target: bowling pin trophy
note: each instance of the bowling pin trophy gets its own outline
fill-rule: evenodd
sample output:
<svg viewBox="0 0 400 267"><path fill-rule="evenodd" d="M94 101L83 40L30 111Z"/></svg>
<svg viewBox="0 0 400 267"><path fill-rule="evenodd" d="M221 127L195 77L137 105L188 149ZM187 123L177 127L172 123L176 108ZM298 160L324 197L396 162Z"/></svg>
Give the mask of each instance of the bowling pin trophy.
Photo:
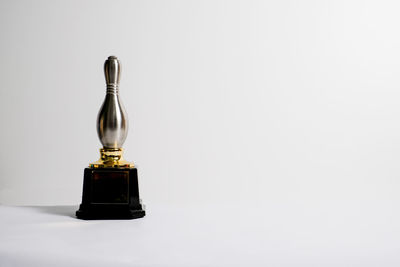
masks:
<svg viewBox="0 0 400 267"><path fill-rule="evenodd" d="M128 118L123 106L119 98L119 85L121 66L119 60L114 56L110 56L105 62L104 69L107 88L105 100L98 114L97 123L97 132L100 140L103 146L100 150L101 156L99 160L89 165L84 171L84 176L82 202L76 216L81 219L133 219L145 216L145 212L142 206L139 195L137 170L132 163L125 161L122 156L123 152L122 146L127 136L128 130Z"/></svg>

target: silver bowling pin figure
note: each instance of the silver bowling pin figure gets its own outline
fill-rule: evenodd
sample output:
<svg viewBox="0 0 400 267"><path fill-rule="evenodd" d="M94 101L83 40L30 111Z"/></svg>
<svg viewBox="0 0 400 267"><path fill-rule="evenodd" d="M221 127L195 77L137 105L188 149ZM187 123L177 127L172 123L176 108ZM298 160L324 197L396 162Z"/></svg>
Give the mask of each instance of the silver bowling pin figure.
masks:
<svg viewBox="0 0 400 267"><path fill-rule="evenodd" d="M106 95L97 117L97 132L104 149L120 149L122 146L127 136L128 130L128 118L124 107L119 97L119 85L121 69L121 65L116 56L111 56L105 61L104 68L105 77L107 88Z"/></svg>
<svg viewBox="0 0 400 267"><path fill-rule="evenodd" d="M105 78L107 87L105 99L98 114L97 121L97 131L99 139L103 146L100 150L101 157L98 161L94 162L89 165L92 168L133 168L134 164L123 159L123 151L122 146L127 136L128 130L128 119L127 114L121 101L119 98L119 84L121 69L121 65L116 56L111 56L105 61L104 68Z"/></svg>

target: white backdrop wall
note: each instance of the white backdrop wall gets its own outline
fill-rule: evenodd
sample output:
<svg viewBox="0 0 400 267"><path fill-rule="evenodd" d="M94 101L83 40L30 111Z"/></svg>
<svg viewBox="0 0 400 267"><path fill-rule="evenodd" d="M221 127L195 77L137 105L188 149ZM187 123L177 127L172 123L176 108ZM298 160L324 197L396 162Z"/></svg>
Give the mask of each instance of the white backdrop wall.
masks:
<svg viewBox="0 0 400 267"><path fill-rule="evenodd" d="M125 146L125 157L138 165L141 194L146 203L182 203L190 205L201 203L242 203L252 205L277 203L309 209L310 213L328 208L339 215L344 208L350 213L380 206L381 215L388 216L399 207L400 167L400 49L398 1L104 1L4 1L0 1L0 122L0 203L18 205L45 205L76 204L80 202L84 168L99 157L100 144L95 129L96 116L105 95L103 64L108 55L117 55L122 63L121 96L130 118L130 129Z"/></svg>

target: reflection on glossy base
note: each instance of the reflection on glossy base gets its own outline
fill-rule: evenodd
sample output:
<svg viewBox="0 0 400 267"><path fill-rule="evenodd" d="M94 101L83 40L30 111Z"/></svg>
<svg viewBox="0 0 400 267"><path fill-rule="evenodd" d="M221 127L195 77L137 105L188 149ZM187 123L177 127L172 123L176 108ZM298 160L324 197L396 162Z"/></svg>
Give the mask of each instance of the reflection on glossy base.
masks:
<svg viewBox="0 0 400 267"><path fill-rule="evenodd" d="M84 174L84 179L82 201L79 209L76 213L76 216L81 219L133 219L145 216L145 212L141 203L139 196L137 170L136 168L86 168Z"/></svg>

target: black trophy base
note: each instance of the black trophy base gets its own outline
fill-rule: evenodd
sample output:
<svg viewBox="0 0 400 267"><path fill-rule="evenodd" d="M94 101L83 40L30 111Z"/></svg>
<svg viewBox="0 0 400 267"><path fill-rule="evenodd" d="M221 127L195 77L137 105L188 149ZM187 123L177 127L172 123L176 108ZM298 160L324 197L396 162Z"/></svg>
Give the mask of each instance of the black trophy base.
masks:
<svg viewBox="0 0 400 267"><path fill-rule="evenodd" d="M90 220L99 219L133 219L140 218L145 216L145 212L142 206L139 196L137 169L135 168L120 169L116 168L86 168L84 172L84 178L82 199L82 203L75 215L80 219Z"/></svg>

